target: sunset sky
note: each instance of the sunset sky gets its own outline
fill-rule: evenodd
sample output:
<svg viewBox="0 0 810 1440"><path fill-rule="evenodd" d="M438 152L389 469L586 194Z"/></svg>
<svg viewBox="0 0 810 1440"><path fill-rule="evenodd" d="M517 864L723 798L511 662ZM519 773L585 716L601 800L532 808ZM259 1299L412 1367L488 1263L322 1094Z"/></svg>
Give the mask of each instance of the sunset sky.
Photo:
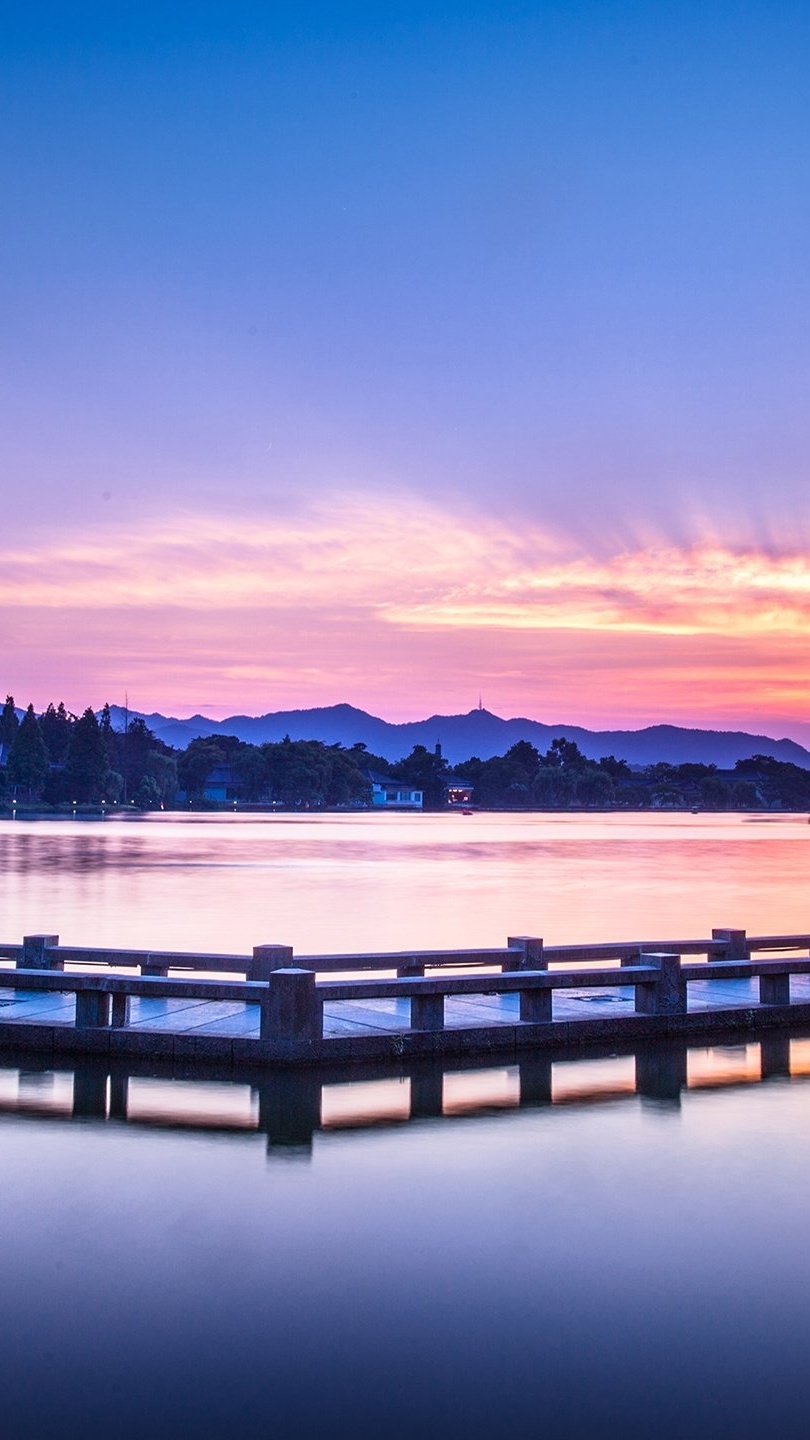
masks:
<svg viewBox="0 0 810 1440"><path fill-rule="evenodd" d="M20 702L123 703L144 711L221 716L348 701L393 720L473 708L602 728L668 721L810 738L810 7L802 0L639 0L296 3L32 3L6 8L0 27L0 464L0 684Z"/></svg>

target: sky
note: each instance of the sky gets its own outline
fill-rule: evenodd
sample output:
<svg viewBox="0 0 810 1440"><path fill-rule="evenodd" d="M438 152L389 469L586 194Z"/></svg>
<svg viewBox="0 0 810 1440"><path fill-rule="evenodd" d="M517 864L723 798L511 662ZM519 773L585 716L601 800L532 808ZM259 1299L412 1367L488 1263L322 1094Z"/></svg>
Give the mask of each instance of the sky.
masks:
<svg viewBox="0 0 810 1440"><path fill-rule="evenodd" d="M802 0L644 0L334 3L226 3L30 3L0 10L0 683L21 703L103 704L218 717L348 701L394 721L473 708L606 729L672 722L810 739L810 267L810 7Z"/></svg>

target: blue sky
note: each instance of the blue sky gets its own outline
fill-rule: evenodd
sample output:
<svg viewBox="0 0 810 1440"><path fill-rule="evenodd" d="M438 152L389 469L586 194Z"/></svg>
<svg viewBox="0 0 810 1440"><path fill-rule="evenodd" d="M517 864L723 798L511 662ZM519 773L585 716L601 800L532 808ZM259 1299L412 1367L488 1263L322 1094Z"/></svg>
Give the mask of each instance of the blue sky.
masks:
<svg viewBox="0 0 810 1440"><path fill-rule="evenodd" d="M6 586L0 636L21 698L47 699L77 666L91 689L123 686L122 653L153 704L268 709L275 700L351 699L393 715L475 703L482 674L494 708L543 711L552 672L568 719L659 719L674 696L717 673L721 651L758 635L746 688L744 652L735 653L733 685L757 691L773 721L802 725L807 696L758 670L768 636L796 670L807 595L797 576L807 535L810 197L810 10L803 4L606 4L36 5L5 12L0 39L3 197L0 272L4 547L62 583L62 600ZM213 565L225 591L239 586L243 534L260 534L269 566L288 567L291 605L263 593L251 561L250 616L172 589L170 564L159 565L137 616L117 599L85 649L68 656L61 611L100 607L64 553L125 558L127 536L142 558L172 548L184 573ZM630 656L632 615L670 612L693 554L710 611L736 565L752 566L759 579L735 600L748 630L723 619L695 640L700 598L692 584L689 627L673 670ZM377 536L392 558L336 611L311 564L302 593L299 560L308 532L353 574ZM570 588L572 566L593 568L603 610L551 615L528 574L532 552ZM430 530L466 537L468 568L456 574L441 548L408 598L408 558ZM617 622L626 648L616 657L617 697L587 691L588 655L612 655ZM521 572L519 617L487 590L497 565ZM235 535L232 553L176 545L185 533ZM182 678L166 661L160 639L198 656ZM267 639L264 670L253 649L233 663L246 629ZM574 657L570 693L559 674L562 639L573 632ZM474 537L509 534L495 558ZM649 600L656 555L668 589ZM642 567L648 581L629 594L627 574ZM330 643L316 659L312 637L327 627ZM625 592L619 623L604 612ZM222 651L199 647L216 632Z"/></svg>

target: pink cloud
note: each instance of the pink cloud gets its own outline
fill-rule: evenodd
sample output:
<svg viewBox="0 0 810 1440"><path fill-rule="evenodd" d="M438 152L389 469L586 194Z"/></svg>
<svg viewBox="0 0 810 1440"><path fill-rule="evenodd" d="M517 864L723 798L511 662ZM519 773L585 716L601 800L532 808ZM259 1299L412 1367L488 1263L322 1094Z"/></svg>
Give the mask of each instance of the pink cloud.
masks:
<svg viewBox="0 0 810 1440"><path fill-rule="evenodd" d="M810 593L810 565L801 553L706 543L683 547L660 545L592 557L542 531L395 497L376 501L347 496L331 503L288 510L277 518L235 519L209 514L158 519L127 530L110 528L0 555L0 628L7 686L38 704L63 696L73 707L129 693L137 708L228 713L327 703L347 699L395 719L474 705L481 690L490 709L595 725L639 725L657 720L752 727L802 721L808 707L805 655Z"/></svg>

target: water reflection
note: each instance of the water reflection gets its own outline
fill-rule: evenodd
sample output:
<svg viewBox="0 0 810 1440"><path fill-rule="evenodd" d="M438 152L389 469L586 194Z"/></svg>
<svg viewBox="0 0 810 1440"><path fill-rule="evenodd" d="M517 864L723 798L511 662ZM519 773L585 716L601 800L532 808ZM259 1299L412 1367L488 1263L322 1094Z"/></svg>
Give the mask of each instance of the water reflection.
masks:
<svg viewBox="0 0 810 1440"><path fill-rule="evenodd" d="M316 1440L334 1432L365 1440L480 1440L605 1440L704 1440L798 1440L806 1434L810 1379L804 1360L810 1315L810 1143L807 1118L810 1033L762 1033L743 1044L673 1045L528 1058L518 1066L417 1066L361 1072L208 1073L200 1080L172 1068L54 1067L51 1060L6 1056L0 1075L0 1115L4 1168L0 1199L0 1373L4 1434L40 1440L105 1435L164 1440L192 1432L211 1440L269 1434Z"/></svg>
<svg viewBox="0 0 810 1440"><path fill-rule="evenodd" d="M656 935L700 935L722 925L746 928L751 934L801 931L806 921L804 895L810 829L804 817L779 817L780 824L754 825L745 816L658 814L638 815L443 815L205 816L86 821L0 821L0 870L7 882L1 940L13 942L24 933L54 933L70 944L244 952L269 939L293 945L299 953L499 945L509 933L542 934L548 943L590 942Z"/></svg>
<svg viewBox="0 0 810 1440"><path fill-rule="evenodd" d="M736 1042L527 1056L518 1066L415 1066L355 1072L184 1072L167 1065L54 1067L53 1057L0 1056L3 1180L0 1195L0 1379L4 1432L11 1437L219 1437L352 1435L355 1440L510 1440L701 1439L804 1440L810 1403L805 1337L810 1327L810 1130L807 1125L810 1033L762 1033ZM508 934L543 934L548 943L704 933L726 924L765 934L806 928L807 823L748 824L740 817L641 816L311 817L0 825L0 865L6 877L1 940L58 932L65 943L241 952L267 939L291 942L300 953L501 944Z"/></svg>
<svg viewBox="0 0 810 1440"><path fill-rule="evenodd" d="M139 1068L87 1057L70 1068L52 1069L52 1060L4 1055L0 1072L0 1115L120 1122L134 1127L228 1135L253 1134L265 1137L269 1152L287 1149L310 1152L317 1134L394 1128L425 1120L452 1122L519 1109L592 1107L636 1100L664 1110L678 1110L685 1095L764 1083L773 1079L798 1080L810 1076L810 1035L767 1032L747 1043L688 1047L680 1041L645 1045L623 1051L579 1047L568 1056L533 1053L515 1065L419 1062L395 1071L385 1066L366 1067L353 1073L302 1068L235 1075L212 1067L196 1072L198 1079L168 1063Z"/></svg>

